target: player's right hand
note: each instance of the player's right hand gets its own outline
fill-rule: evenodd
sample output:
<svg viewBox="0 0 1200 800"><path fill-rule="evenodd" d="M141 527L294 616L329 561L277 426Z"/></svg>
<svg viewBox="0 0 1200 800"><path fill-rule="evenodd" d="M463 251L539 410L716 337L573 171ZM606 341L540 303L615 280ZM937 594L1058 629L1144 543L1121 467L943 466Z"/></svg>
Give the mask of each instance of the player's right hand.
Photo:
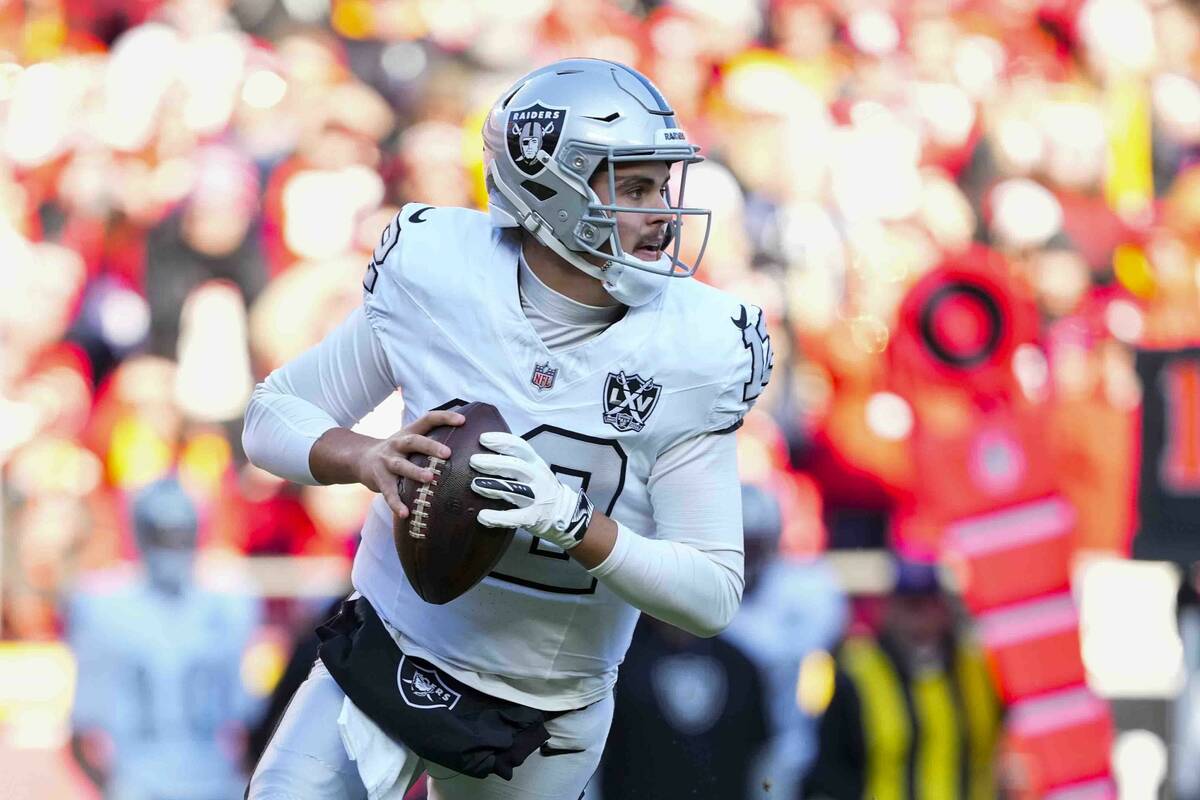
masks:
<svg viewBox="0 0 1200 800"><path fill-rule="evenodd" d="M465 422L465 417L457 412L442 410L428 413L386 439L378 440L367 447L358 463L359 482L382 495L393 512L400 518L407 518L409 511L399 498L399 479L406 478L424 483L434 479L431 470L418 467L408 458L412 455L421 454L442 458L450 457L450 448L426 436L432 429L443 426L459 426Z"/></svg>

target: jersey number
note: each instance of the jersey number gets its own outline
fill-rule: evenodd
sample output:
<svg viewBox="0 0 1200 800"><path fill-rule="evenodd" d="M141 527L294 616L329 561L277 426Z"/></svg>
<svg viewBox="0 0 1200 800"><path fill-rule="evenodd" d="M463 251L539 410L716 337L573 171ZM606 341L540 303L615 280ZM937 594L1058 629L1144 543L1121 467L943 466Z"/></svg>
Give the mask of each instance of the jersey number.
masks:
<svg viewBox="0 0 1200 800"><path fill-rule="evenodd" d="M739 317L731 319L735 326L740 329L744 348L748 351L750 362L750 378L743 385L743 401L747 402L757 398L769 382L773 366L774 359L769 335L767 331L764 312L760 309L752 307L758 314L756 323L752 324L750 313L746 306L742 306Z"/></svg>
<svg viewBox="0 0 1200 800"><path fill-rule="evenodd" d="M610 516L624 488L628 458L618 442L544 424L522 434L564 484L586 493L596 509ZM522 586L556 594L583 595L594 594L598 581L572 560L567 553L522 529L518 529L511 545L489 577ZM437 407L441 410L465 405L465 401L456 400Z"/></svg>
<svg viewBox="0 0 1200 800"><path fill-rule="evenodd" d="M368 293L373 293L379 274L379 269L398 241L401 230L401 221L399 212L388 224L382 232L379 244L374 248L371 260L368 265L363 283L364 290ZM408 222L418 224L426 221L423 215L433 209L431 205L419 209L409 216Z"/></svg>
<svg viewBox="0 0 1200 800"><path fill-rule="evenodd" d="M232 716L235 691L228 670L221 665L196 659L185 666L181 679L182 685L183 715L181 721L187 735L195 741L211 741L222 723ZM174 709L164 708L164 704L172 702L172 697L159 697L156 691L165 688L155 681L150 664L139 663L134 667L135 693L137 705L138 737L144 740L156 740L165 735L177 735L179 731L169 729L176 718Z"/></svg>

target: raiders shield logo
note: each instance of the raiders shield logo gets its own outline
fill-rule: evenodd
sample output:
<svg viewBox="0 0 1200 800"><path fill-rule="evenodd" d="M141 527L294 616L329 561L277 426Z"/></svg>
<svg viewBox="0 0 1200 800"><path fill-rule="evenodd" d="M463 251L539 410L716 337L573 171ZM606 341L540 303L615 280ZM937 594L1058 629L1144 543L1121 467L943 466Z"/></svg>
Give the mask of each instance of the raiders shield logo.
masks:
<svg viewBox="0 0 1200 800"><path fill-rule="evenodd" d="M402 656L398 671L398 686L400 693L406 704L413 708L424 709L444 708L453 709L462 695L446 686L436 670L423 668L415 664L405 656Z"/></svg>
<svg viewBox="0 0 1200 800"><path fill-rule="evenodd" d="M633 431L638 433L645 427L646 421L656 406L662 390L662 386L637 375L627 376L621 371L617 373L609 373L605 386L603 402L604 408L603 421L621 432Z"/></svg>
<svg viewBox="0 0 1200 800"><path fill-rule="evenodd" d="M515 166L527 175L534 176L542 172L545 166L536 157L543 150L551 157L555 153L568 112L567 108L546 106L539 103L509 112L506 130L508 151Z"/></svg>

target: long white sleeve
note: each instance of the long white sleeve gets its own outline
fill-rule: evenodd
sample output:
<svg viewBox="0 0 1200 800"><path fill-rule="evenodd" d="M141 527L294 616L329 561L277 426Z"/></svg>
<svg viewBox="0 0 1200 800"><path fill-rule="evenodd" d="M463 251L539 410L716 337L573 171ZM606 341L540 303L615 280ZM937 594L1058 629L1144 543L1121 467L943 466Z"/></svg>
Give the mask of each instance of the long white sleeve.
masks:
<svg viewBox="0 0 1200 800"><path fill-rule="evenodd" d="M246 410L242 441L247 457L257 466L293 482L314 485L318 483L309 469L309 451L319 437L333 427L351 427L393 392L396 387L382 347L361 306L322 341L272 373L256 387Z"/></svg>
<svg viewBox="0 0 1200 800"><path fill-rule="evenodd" d="M589 571L630 604L653 616L701 637L715 636L730 623L740 604L744 584L741 500L736 461L736 439L733 435L705 434L678 444L659 457L648 483L659 538L649 539L618 523L618 537L609 558Z"/></svg>

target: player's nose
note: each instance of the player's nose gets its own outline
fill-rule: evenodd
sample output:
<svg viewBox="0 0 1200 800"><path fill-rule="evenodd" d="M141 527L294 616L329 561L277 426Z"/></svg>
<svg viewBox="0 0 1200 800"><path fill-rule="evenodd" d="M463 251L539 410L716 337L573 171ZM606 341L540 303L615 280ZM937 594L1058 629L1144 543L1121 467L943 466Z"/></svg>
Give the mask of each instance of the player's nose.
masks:
<svg viewBox="0 0 1200 800"><path fill-rule="evenodd" d="M672 219L672 215L670 212L670 207L665 198L660 196L655 202L653 208L645 216L645 224L648 226L665 227Z"/></svg>

